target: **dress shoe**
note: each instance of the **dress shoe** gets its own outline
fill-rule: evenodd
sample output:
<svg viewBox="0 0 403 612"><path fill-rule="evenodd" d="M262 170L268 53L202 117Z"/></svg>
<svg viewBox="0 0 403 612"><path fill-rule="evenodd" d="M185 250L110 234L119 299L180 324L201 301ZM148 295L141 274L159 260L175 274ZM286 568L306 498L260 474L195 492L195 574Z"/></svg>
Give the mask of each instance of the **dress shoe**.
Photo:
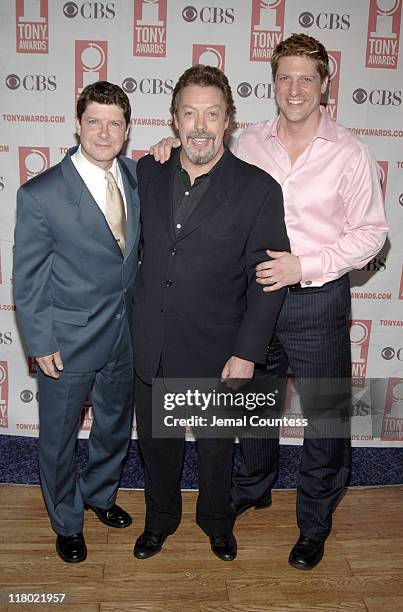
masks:
<svg viewBox="0 0 403 612"><path fill-rule="evenodd" d="M210 536L210 540L211 548L212 552L219 558L224 561L231 561L235 559L237 555L237 542L235 537L232 532L221 536Z"/></svg>
<svg viewBox="0 0 403 612"><path fill-rule="evenodd" d="M138 559L146 559L160 552L162 548L164 542L167 536L163 535L163 534L151 532L146 530L140 535L135 544L134 551L134 556Z"/></svg>
<svg viewBox="0 0 403 612"><path fill-rule="evenodd" d="M267 493L256 501L253 501L241 504L232 503L233 506L238 517L247 510L251 508L255 508L257 510L261 510L270 507L272 504L271 490Z"/></svg>
<svg viewBox="0 0 403 612"><path fill-rule="evenodd" d="M56 549L60 557L67 563L78 563L84 561L87 555L87 550L84 538L82 532L69 536L65 536L58 534L56 542Z"/></svg>
<svg viewBox="0 0 403 612"><path fill-rule="evenodd" d="M85 503L85 508L86 510L90 509L93 510L100 520L105 524L111 527L118 528L123 528L127 527L132 524L132 519L130 515L120 507L115 504L110 508L106 510Z"/></svg>
<svg viewBox="0 0 403 612"><path fill-rule="evenodd" d="M321 560L324 553L324 540L313 540L300 534L299 539L291 551L288 562L292 567L303 570L312 570Z"/></svg>

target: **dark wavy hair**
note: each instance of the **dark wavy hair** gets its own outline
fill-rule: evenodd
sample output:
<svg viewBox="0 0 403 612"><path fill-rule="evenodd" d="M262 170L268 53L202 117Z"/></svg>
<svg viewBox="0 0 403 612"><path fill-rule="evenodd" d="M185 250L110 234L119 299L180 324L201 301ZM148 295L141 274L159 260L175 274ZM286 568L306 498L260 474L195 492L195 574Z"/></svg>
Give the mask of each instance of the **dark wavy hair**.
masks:
<svg viewBox="0 0 403 612"><path fill-rule="evenodd" d="M126 126L129 124L131 115L131 106L127 95L118 85L104 81L99 81L86 86L81 93L77 101L77 116L79 123L89 103L93 102L110 105L114 104L121 108L122 108L126 124Z"/></svg>
<svg viewBox="0 0 403 612"><path fill-rule="evenodd" d="M210 86L214 86L218 88L222 91L226 105L226 112L230 126L233 122L236 110L230 85L226 76L222 71L215 67L198 64L186 70L180 77L173 90L172 99L170 110L173 118L177 111L182 90L189 85Z"/></svg>

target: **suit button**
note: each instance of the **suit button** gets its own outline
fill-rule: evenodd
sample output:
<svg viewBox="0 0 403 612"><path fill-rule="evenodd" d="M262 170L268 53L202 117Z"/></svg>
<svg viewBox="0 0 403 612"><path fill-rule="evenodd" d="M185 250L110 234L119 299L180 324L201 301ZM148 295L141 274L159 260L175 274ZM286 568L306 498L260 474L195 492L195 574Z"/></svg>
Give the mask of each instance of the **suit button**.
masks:
<svg viewBox="0 0 403 612"><path fill-rule="evenodd" d="M167 280L165 284L167 287L171 287L173 285L173 281L169 280Z"/></svg>
<svg viewBox="0 0 403 612"><path fill-rule="evenodd" d="M120 313L116 315L116 319L121 319L121 314Z"/></svg>
<svg viewBox="0 0 403 612"><path fill-rule="evenodd" d="M171 256L172 256L176 255L177 251L176 247L175 249L174 247L171 251Z"/></svg>
<svg viewBox="0 0 403 612"><path fill-rule="evenodd" d="M126 287L123 291L124 294L127 294L127 290Z"/></svg>

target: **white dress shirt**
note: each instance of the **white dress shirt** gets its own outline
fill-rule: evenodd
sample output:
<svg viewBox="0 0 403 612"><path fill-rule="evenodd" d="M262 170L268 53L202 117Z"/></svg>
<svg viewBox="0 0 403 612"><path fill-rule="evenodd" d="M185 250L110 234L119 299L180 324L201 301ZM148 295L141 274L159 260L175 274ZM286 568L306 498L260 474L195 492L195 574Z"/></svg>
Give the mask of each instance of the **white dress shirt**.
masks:
<svg viewBox="0 0 403 612"><path fill-rule="evenodd" d="M71 156L71 160L103 214L105 215L106 209L106 195L107 181L105 177L105 171L100 168L91 162L83 155L81 145L80 145L76 153ZM124 202L126 217L127 219L127 206L120 169L115 157L109 171L112 173L121 192Z"/></svg>

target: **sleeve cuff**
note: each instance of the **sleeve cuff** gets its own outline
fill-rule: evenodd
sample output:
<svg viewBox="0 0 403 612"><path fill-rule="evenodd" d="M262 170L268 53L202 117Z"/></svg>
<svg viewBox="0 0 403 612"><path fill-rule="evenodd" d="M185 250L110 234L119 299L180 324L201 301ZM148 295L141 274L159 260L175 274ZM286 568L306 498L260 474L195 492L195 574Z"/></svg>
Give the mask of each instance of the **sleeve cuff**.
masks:
<svg viewBox="0 0 403 612"><path fill-rule="evenodd" d="M302 276L301 277L301 285L323 285L323 274L321 253L313 255L305 255L299 256L300 263Z"/></svg>

